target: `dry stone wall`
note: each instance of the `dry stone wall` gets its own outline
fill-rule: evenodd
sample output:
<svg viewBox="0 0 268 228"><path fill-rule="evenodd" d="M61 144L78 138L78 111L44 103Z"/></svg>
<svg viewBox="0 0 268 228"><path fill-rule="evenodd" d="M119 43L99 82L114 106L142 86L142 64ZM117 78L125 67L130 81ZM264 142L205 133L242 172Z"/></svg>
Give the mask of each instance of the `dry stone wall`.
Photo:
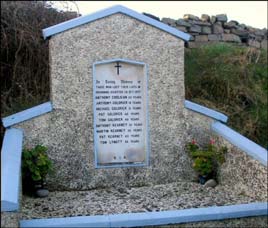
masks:
<svg viewBox="0 0 268 228"><path fill-rule="evenodd" d="M161 22L178 29L191 35L190 41L186 43L186 47L192 48L199 47L206 44L221 42L227 42L236 43L240 45L249 46L257 48L262 48L267 49L267 40L268 34L266 28L262 29L252 27L244 24L240 24L238 21L232 20L228 21L228 18L226 14L221 14L214 16L210 16L206 14L202 14L200 18L194 15L189 14L185 14L183 18L177 20L169 18L162 18ZM145 13L143 14L157 20L161 19L151 14Z"/></svg>

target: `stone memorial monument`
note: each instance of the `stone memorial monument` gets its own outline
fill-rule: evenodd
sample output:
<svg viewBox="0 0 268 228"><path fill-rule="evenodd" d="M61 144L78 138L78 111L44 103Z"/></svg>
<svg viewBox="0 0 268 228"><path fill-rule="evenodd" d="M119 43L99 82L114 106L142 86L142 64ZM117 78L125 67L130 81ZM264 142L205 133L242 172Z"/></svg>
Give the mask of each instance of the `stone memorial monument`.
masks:
<svg viewBox="0 0 268 228"><path fill-rule="evenodd" d="M115 6L99 13L71 20L43 30L44 37L49 40L52 112L40 116L21 124L25 131L25 145L44 144L49 148L49 155L54 162L56 173L49 178L48 182L54 189L87 189L105 186L127 185L131 186L174 181L180 178L189 178L192 174L182 153L185 142L185 134L184 117L185 113L184 100L184 40L189 40L189 35L152 19L121 6Z"/></svg>
<svg viewBox="0 0 268 228"><path fill-rule="evenodd" d="M7 117L3 121L5 127L13 127L7 130L1 159L5 165L4 184L3 204L6 212L19 208L19 198L20 156L22 145L22 132L19 128L24 130L24 147L31 147L41 144L48 148L48 155L53 162L55 172L47 177L48 189L53 191L49 200L35 199L24 195L22 205L22 213L5 214L4 224L11 224L10 219L17 223L21 217L20 227L68 227L72 226L103 227L120 227L169 224L252 216L267 215L267 189L267 151L221 123L227 121L227 116L216 111L185 100L184 79L184 41L190 39L189 35L151 18L121 6L115 6L90 15L81 17L44 29L43 34L49 43L51 93L49 102ZM218 177L220 188L198 184L190 159L186 152L185 146L193 139L203 142L208 142L214 131L218 135L219 143L228 146L229 151ZM241 204L222 207L214 207L219 205ZM253 205L249 202L262 202ZM210 208L195 208L205 206ZM182 209L175 211L165 210ZM47 218L39 220L35 218Z"/></svg>

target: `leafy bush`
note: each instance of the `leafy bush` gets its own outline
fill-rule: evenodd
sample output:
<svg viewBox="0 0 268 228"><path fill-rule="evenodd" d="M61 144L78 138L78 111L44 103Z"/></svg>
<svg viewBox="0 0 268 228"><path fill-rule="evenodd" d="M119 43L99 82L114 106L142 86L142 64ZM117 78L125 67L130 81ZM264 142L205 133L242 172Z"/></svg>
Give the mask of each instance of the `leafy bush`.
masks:
<svg viewBox="0 0 268 228"><path fill-rule="evenodd" d="M44 181L48 173L52 172L52 163L48 157L46 151L47 151L47 147L41 145L37 145L35 148L31 149L24 149L22 155L22 176L24 180L38 181Z"/></svg>
<svg viewBox="0 0 268 228"><path fill-rule="evenodd" d="M193 165L192 166L195 171L201 176L206 176L217 179L216 178L218 170L218 166L224 162L225 162L225 155L227 151L227 147L224 147L216 148L214 140L210 140L209 144L203 148L197 145L197 144L194 139L191 143L187 144L186 148L189 154L193 161Z"/></svg>
<svg viewBox="0 0 268 228"><path fill-rule="evenodd" d="M205 46L195 49L186 49L185 60L185 76L186 98L193 101L224 113L229 117L228 125L247 137L266 148L268 147L268 128L267 97L268 91L267 58L267 51L223 43L218 44Z"/></svg>

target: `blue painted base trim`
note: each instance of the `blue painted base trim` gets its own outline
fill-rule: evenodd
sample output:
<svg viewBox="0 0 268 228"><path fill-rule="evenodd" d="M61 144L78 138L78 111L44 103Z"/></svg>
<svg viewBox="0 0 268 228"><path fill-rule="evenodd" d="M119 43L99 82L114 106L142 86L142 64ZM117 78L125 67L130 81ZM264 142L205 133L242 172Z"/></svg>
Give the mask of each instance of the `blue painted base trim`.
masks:
<svg viewBox="0 0 268 228"><path fill-rule="evenodd" d="M268 151L264 148L255 143L242 135L223 124L219 122L216 122L211 125L211 130L218 134L237 147L248 154L249 155L259 161L264 165L267 166L267 157Z"/></svg>
<svg viewBox="0 0 268 228"><path fill-rule="evenodd" d="M1 212L6 211L17 211L19 208L19 203L20 181L21 158L23 138L23 134L22 130L12 128L6 130L4 137L1 153Z"/></svg>
<svg viewBox="0 0 268 228"><path fill-rule="evenodd" d="M212 109L210 109L208 108L195 103L187 100L185 100L185 107L189 109L200 113L215 119L223 122L227 122L228 118L227 116L223 114Z"/></svg>
<svg viewBox="0 0 268 228"><path fill-rule="evenodd" d="M17 113L6 117L2 119L3 125L5 127L9 127L13 125L30 119L46 113L52 111L52 104L51 102L47 102L40 105L34 107Z"/></svg>
<svg viewBox="0 0 268 228"><path fill-rule="evenodd" d="M132 213L110 215L90 216L71 217L63 218L38 219L28 220L20 220L20 227L83 227L135 227L140 226L161 225L194 222L204 221L217 220L255 216L262 216L267 215L267 202L263 203L255 203L226 206L219 206L203 208L198 208L179 210L156 212Z"/></svg>

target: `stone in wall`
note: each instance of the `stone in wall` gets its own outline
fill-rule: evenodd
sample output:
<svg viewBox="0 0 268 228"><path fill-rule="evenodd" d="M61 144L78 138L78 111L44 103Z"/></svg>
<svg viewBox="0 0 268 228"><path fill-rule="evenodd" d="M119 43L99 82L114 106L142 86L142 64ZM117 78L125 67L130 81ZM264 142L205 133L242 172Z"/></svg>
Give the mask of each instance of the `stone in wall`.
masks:
<svg viewBox="0 0 268 228"><path fill-rule="evenodd" d="M180 26L184 26L188 28L189 27L191 27L191 24L189 22L182 20L184 19L180 19L175 22L175 23Z"/></svg>
<svg viewBox="0 0 268 228"><path fill-rule="evenodd" d="M177 26L175 27L179 30L187 33L187 31L186 27L181 26Z"/></svg>
<svg viewBox="0 0 268 228"><path fill-rule="evenodd" d="M162 20L161 21L166 24L174 27L176 26L176 20L169 18L162 18Z"/></svg>
<svg viewBox="0 0 268 228"><path fill-rule="evenodd" d="M206 22L210 22L210 16L206 14L202 14L201 16L201 20Z"/></svg>
<svg viewBox="0 0 268 228"><path fill-rule="evenodd" d="M200 33L201 33L201 27L197 25L194 25L190 27L188 31L191 33L191 32Z"/></svg>
<svg viewBox="0 0 268 228"><path fill-rule="evenodd" d="M235 34L236 35L240 36L240 37L245 39L248 38L249 34L248 31L245 30L240 28L236 28L238 29L231 29L231 33Z"/></svg>
<svg viewBox="0 0 268 228"><path fill-rule="evenodd" d="M228 19L226 14L218 14L220 15L216 15L216 20L219 22L227 22Z"/></svg>
<svg viewBox="0 0 268 228"><path fill-rule="evenodd" d="M222 27L221 23L215 22L217 23L213 24L212 29L213 33L216 34L220 34L224 33L223 27Z"/></svg>
<svg viewBox="0 0 268 228"><path fill-rule="evenodd" d="M249 39L248 41L248 45L253 47L260 48L261 47L261 43L255 40L253 40Z"/></svg>
<svg viewBox="0 0 268 228"><path fill-rule="evenodd" d="M261 48L268 50L267 49L267 40L263 40L261 43Z"/></svg>
<svg viewBox="0 0 268 228"><path fill-rule="evenodd" d="M254 33L255 35L259 36L263 36L264 38L265 34L265 31L260 29L256 29Z"/></svg>
<svg viewBox="0 0 268 228"><path fill-rule="evenodd" d="M219 14L215 16L210 16L206 14L202 14L200 19L196 15L189 14L185 14L183 19L174 20L169 18L163 18L162 22L172 26L178 29L191 35L190 41L201 42L195 45L193 44L186 45L186 47L195 47L200 46L200 43L211 42L220 42L218 41L227 42L232 42L236 43L257 48L263 48L267 49L267 40L268 36L267 29L260 29L250 26L243 24L239 24L239 22L234 20L228 21L228 18L226 14ZM201 35L207 35L207 42L205 37Z"/></svg>
<svg viewBox="0 0 268 228"><path fill-rule="evenodd" d="M199 20L199 18L198 17L191 14L185 14L183 17L183 19L188 20Z"/></svg>
<svg viewBox="0 0 268 228"><path fill-rule="evenodd" d="M224 25L224 28L230 29L235 28L237 28L238 22L233 20L232 20L228 22L226 22L222 25Z"/></svg>
<svg viewBox="0 0 268 228"><path fill-rule="evenodd" d="M211 34L212 32L211 27L205 26L206 27L202 27L201 32L201 34Z"/></svg>
<svg viewBox="0 0 268 228"><path fill-rule="evenodd" d="M227 42L232 42L241 43L241 41L240 37L234 34L222 34L222 41Z"/></svg>
<svg viewBox="0 0 268 228"><path fill-rule="evenodd" d="M215 23L217 19L216 18L215 16L212 16L210 21L213 25Z"/></svg>
<svg viewBox="0 0 268 228"><path fill-rule="evenodd" d="M195 37L199 35L199 33L191 33L190 41L194 41L195 39Z"/></svg>
<svg viewBox="0 0 268 228"><path fill-rule="evenodd" d="M219 34L211 34L209 35L208 36L208 40L211 41L221 41L221 35Z"/></svg>
<svg viewBox="0 0 268 228"><path fill-rule="evenodd" d="M209 26L212 25L208 22L206 22L194 20L191 22L196 25L205 26Z"/></svg>
<svg viewBox="0 0 268 228"><path fill-rule="evenodd" d="M207 42L208 40L208 36L206 35L197 35L199 36L195 36L195 41L200 42Z"/></svg>

